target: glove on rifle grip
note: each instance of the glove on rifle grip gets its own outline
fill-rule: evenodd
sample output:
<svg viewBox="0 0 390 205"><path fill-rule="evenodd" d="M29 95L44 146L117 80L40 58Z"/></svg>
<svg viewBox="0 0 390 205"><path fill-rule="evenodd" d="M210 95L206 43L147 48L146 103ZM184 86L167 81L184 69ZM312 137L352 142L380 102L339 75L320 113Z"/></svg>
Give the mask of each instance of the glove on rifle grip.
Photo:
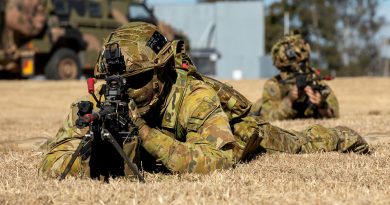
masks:
<svg viewBox="0 0 390 205"><path fill-rule="evenodd" d="M134 124L135 125L136 125L140 130L142 126L145 125L146 122L145 121L141 116L139 112L135 102L131 99L128 105L129 109L129 117Z"/></svg>

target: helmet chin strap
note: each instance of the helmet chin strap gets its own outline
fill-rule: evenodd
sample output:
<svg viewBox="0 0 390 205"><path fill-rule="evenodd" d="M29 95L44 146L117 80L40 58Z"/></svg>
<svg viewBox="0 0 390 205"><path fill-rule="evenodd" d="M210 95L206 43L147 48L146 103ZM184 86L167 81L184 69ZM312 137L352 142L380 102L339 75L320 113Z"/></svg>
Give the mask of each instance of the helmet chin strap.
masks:
<svg viewBox="0 0 390 205"><path fill-rule="evenodd" d="M154 69L153 78L152 77L153 89L153 97L149 104L141 108L139 108L140 114L143 115L147 113L148 113L149 110L156 105L160 98L159 98L161 94L163 89L161 88L164 86L160 86L158 82L159 81L157 75L158 77L158 74L157 69Z"/></svg>

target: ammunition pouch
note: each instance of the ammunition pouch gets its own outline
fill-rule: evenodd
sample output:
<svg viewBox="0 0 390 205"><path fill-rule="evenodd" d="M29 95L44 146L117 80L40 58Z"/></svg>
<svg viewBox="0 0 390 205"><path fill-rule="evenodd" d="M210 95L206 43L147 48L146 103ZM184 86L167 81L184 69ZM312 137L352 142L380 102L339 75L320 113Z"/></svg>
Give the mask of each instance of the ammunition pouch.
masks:
<svg viewBox="0 0 390 205"><path fill-rule="evenodd" d="M237 121L232 125L232 129L233 133L240 141L244 142L244 146L240 154L239 159L245 161L249 160L253 157L258 153L266 152L259 146L263 139L264 135L261 128L264 125L268 125L269 123L263 120L257 116L246 116Z"/></svg>

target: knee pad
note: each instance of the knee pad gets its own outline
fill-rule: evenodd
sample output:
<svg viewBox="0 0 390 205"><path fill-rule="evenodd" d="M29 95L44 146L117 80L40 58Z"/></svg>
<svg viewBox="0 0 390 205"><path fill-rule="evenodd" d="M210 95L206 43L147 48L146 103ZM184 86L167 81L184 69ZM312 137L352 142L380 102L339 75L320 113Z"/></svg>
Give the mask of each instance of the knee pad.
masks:
<svg viewBox="0 0 390 205"><path fill-rule="evenodd" d="M320 125L312 125L305 130L304 133L308 140L307 144L303 145L302 150L303 153L324 152L334 151L337 150L337 146L339 139L337 135L331 130Z"/></svg>

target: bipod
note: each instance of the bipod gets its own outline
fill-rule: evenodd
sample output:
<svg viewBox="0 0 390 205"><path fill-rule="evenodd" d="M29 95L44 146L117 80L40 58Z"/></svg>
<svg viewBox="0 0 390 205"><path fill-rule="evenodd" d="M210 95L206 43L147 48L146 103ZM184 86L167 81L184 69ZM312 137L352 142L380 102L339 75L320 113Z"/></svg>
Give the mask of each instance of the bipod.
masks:
<svg viewBox="0 0 390 205"><path fill-rule="evenodd" d="M66 176L68 174L76 159L80 154L81 151L84 146L91 142L93 138L93 134L91 133L87 133L83 138L81 142L79 144L77 148L73 154L72 153L72 157L65 169L63 173L60 176L59 180L62 181Z"/></svg>
<svg viewBox="0 0 390 205"><path fill-rule="evenodd" d="M123 150L115 139L110 132L106 129L102 129L101 134L102 139L107 141L111 143L124 160L125 162L131 170L137 177L140 182L145 183L145 179L144 178L140 173L136 165L133 163L131 161L126 155ZM76 159L80 154L82 148L93 140L93 133L89 133L85 135L85 136L78 146L76 150L72 155L72 157L64 171L61 175L59 179L61 182L66 177L74 163Z"/></svg>
<svg viewBox="0 0 390 205"><path fill-rule="evenodd" d="M123 150L115 139L110 132L106 129L102 129L101 134L102 139L104 140L108 140L114 147L124 160L125 162L131 170L138 178L139 181L143 183L145 183L145 179L144 178L140 173L136 165L133 163L131 161L126 155Z"/></svg>

